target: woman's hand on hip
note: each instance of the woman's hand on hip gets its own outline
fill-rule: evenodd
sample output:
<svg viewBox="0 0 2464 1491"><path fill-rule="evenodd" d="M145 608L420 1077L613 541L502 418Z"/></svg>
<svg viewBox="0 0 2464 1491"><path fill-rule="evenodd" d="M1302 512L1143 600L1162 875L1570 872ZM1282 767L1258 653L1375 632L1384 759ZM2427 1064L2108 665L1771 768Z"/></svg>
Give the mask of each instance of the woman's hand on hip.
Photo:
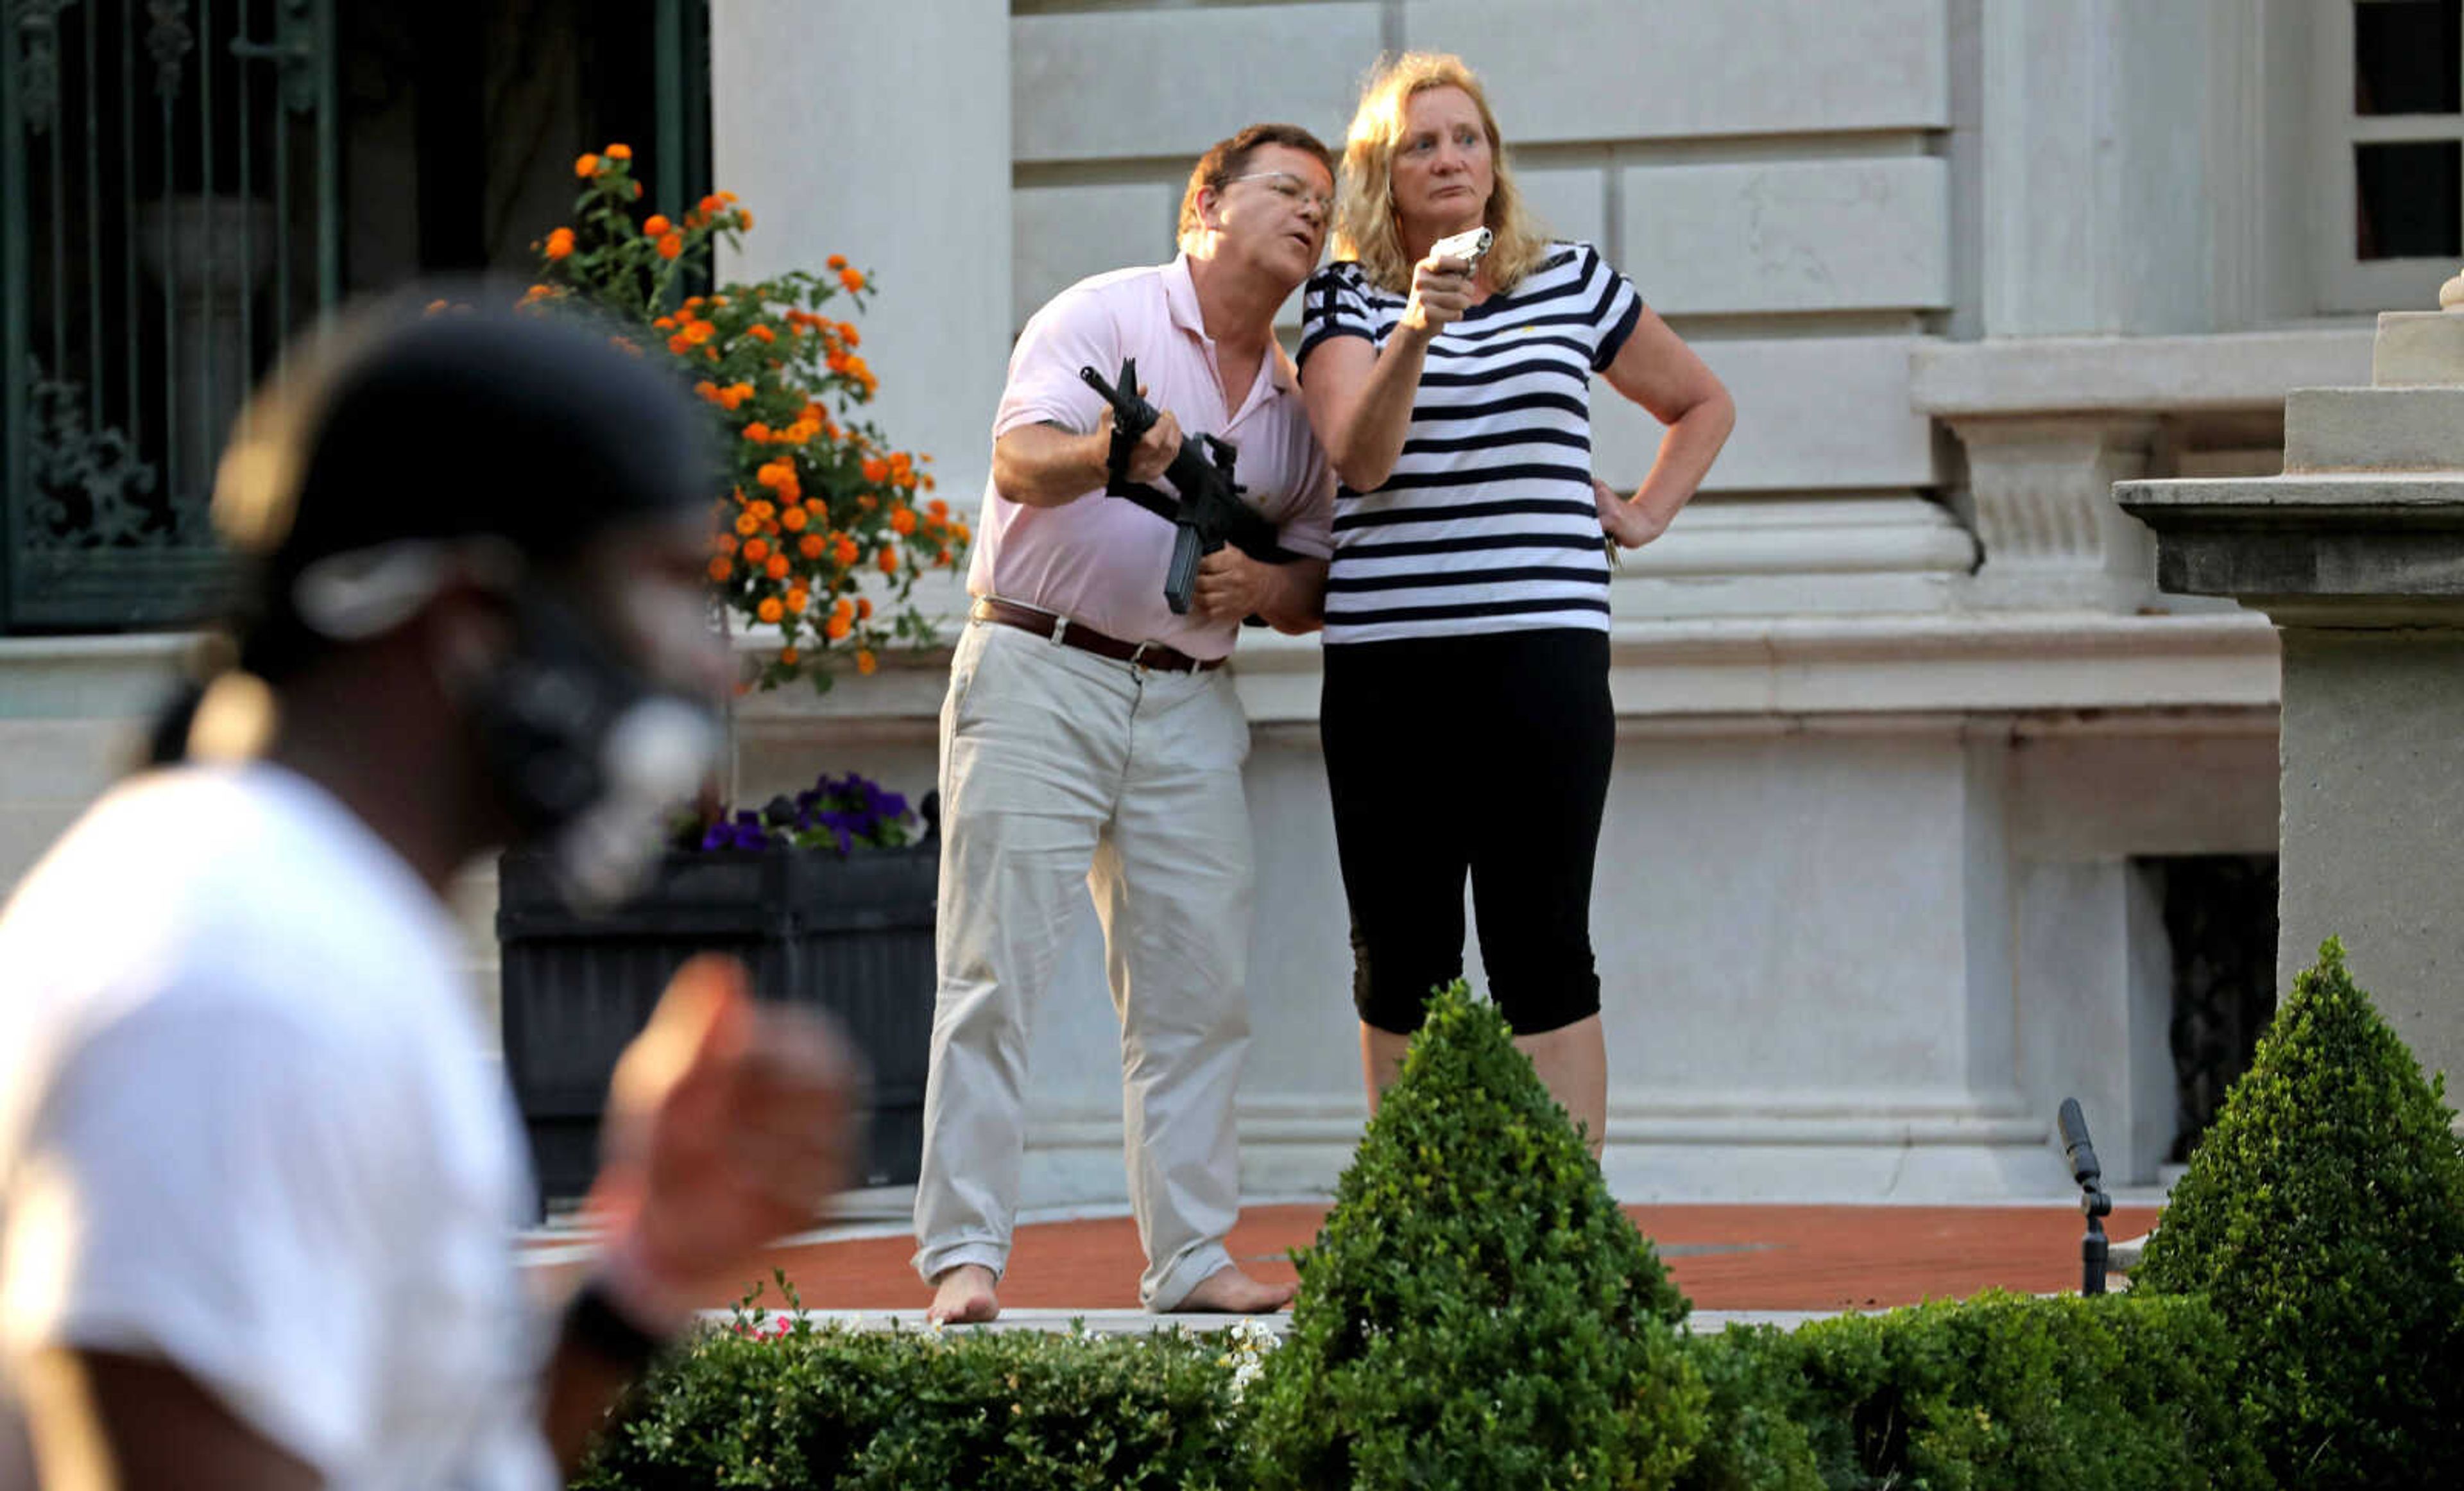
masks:
<svg viewBox="0 0 2464 1491"><path fill-rule="evenodd" d="M1654 516L1637 501L1621 496L1596 477L1593 481L1596 506L1604 532L1622 548L1638 548L1655 540L1666 529L1666 519Z"/></svg>

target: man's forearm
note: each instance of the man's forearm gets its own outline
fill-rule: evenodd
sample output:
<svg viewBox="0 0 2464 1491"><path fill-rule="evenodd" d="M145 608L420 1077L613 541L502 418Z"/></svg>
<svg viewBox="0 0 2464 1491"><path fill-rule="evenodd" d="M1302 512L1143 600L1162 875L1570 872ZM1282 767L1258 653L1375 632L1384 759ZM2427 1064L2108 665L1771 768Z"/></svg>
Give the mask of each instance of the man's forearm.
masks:
<svg viewBox="0 0 2464 1491"><path fill-rule="evenodd" d="M1271 590L1259 613L1277 631L1289 634L1304 634L1323 627L1328 561L1305 558L1270 567Z"/></svg>
<svg viewBox="0 0 2464 1491"><path fill-rule="evenodd" d="M1102 432L1082 434L1046 423L1020 427L1001 435L995 443L993 468L994 488L1003 497L1027 506L1051 507L1063 505L1107 485L1110 443Z"/></svg>

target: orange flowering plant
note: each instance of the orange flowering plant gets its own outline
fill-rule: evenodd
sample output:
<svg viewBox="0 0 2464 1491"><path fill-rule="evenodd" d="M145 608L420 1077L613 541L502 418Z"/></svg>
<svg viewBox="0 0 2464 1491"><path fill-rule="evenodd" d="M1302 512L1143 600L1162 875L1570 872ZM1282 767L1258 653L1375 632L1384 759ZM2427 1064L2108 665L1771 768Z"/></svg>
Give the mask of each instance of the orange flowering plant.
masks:
<svg viewBox="0 0 2464 1491"><path fill-rule="evenodd" d="M729 191L707 196L680 219L634 215L641 191L627 145L612 145L577 160L576 226L559 226L537 244L542 265L522 304L543 310L559 301L577 301L641 329L615 340L637 354L673 359L721 423L727 440L709 575L730 623L777 629L781 641L753 680L765 689L801 677L826 690L833 655L850 655L858 672L869 674L887 645L934 641L934 623L911 600L918 577L962 565L970 531L933 492L928 456L891 448L874 426L852 416L878 389L854 324L825 313L842 296L860 313L871 289L869 277L834 254L824 276L799 270L675 300L688 273L708 266L721 239L734 248L754 219ZM860 582L885 594L882 610L859 591Z"/></svg>

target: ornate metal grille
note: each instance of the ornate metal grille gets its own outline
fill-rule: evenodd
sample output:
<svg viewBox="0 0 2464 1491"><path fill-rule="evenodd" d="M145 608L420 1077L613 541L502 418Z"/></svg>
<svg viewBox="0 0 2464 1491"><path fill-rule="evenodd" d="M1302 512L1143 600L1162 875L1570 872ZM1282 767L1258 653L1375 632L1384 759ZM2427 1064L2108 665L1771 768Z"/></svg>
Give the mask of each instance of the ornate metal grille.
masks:
<svg viewBox="0 0 2464 1491"><path fill-rule="evenodd" d="M204 522L214 468L231 419L284 341L338 296L340 256L332 0L0 0L0 413L7 440L0 499L0 620L16 629L106 628L174 623L199 614L221 569Z"/></svg>

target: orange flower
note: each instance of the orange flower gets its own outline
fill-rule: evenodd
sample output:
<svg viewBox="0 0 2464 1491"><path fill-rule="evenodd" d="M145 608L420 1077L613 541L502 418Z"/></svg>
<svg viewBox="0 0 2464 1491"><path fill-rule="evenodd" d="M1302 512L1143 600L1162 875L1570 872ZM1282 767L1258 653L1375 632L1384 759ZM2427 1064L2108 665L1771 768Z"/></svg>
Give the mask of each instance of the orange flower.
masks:
<svg viewBox="0 0 2464 1491"><path fill-rule="evenodd" d="M780 621L785 610L778 597L766 597L760 601L757 609L757 614L759 620L766 624L775 624Z"/></svg>
<svg viewBox="0 0 2464 1491"><path fill-rule="evenodd" d="M707 215L715 213L725 209L728 204L715 194L710 194L701 199L697 206L698 211Z"/></svg>
<svg viewBox="0 0 2464 1491"><path fill-rule="evenodd" d="M680 256L684 247L682 235L673 232L670 232L656 238L656 251L663 259L674 259Z"/></svg>
<svg viewBox="0 0 2464 1491"><path fill-rule="evenodd" d="M628 145L621 143L612 143L605 147L605 154L609 160L624 161L630 161L632 154Z"/></svg>
<svg viewBox="0 0 2464 1491"><path fill-rule="evenodd" d="M743 437L746 441L757 444L770 442L773 434L765 422L755 421L748 424L743 431Z"/></svg>
<svg viewBox="0 0 2464 1491"><path fill-rule="evenodd" d="M759 518L749 510L738 515L735 523L736 531L739 535L750 537L759 530Z"/></svg>
<svg viewBox="0 0 2464 1491"><path fill-rule="evenodd" d="M879 553L877 561L878 567L885 575L895 576L899 567L899 552L894 546L884 545Z"/></svg>
<svg viewBox="0 0 2464 1491"><path fill-rule="evenodd" d="M949 513L948 503L941 500L935 499L927 503L927 510L935 519L947 520Z"/></svg>
<svg viewBox="0 0 2464 1491"><path fill-rule="evenodd" d="M770 556L770 546L765 539L756 537L750 539L743 545L742 551L743 556L748 562L759 563Z"/></svg>
<svg viewBox="0 0 2464 1491"><path fill-rule="evenodd" d="M733 402L729 405L731 409L752 397L756 391L752 384L740 382L730 386L727 391Z"/></svg>
<svg viewBox="0 0 2464 1491"><path fill-rule="evenodd" d="M738 547L738 539L734 533L719 533L713 537L713 545L715 552L725 555L733 555Z"/></svg>
<svg viewBox="0 0 2464 1491"><path fill-rule="evenodd" d="M756 500L749 506L749 511L758 518L765 522L775 517L777 512L775 505L769 500Z"/></svg>
<svg viewBox="0 0 2464 1491"><path fill-rule="evenodd" d="M575 166L575 174L582 179L590 179L600 172L601 159L597 154L585 153L577 159Z"/></svg>
<svg viewBox="0 0 2464 1491"><path fill-rule="evenodd" d="M862 675L869 676L877 670L877 660L874 654L869 649L859 649L855 655L855 661L858 672Z"/></svg>
<svg viewBox="0 0 2464 1491"><path fill-rule="evenodd" d="M912 534L917 525L914 513L907 507L901 506L893 509L890 516L889 523L893 531L904 537Z"/></svg>
<svg viewBox="0 0 2464 1491"><path fill-rule="evenodd" d="M797 532L803 530L809 521L805 510L800 506L791 506L780 515L779 521L789 532Z"/></svg>
<svg viewBox="0 0 2464 1491"><path fill-rule="evenodd" d="M784 554L773 553L765 563L764 571L769 578L779 580L786 578L791 568L790 562Z"/></svg>
<svg viewBox="0 0 2464 1491"><path fill-rule="evenodd" d="M733 572L733 564L726 556L715 556L709 561L708 571L712 580L723 582L730 578Z"/></svg>
<svg viewBox="0 0 2464 1491"><path fill-rule="evenodd" d="M861 345L861 335L859 330L853 323L842 322L837 324L836 330L841 339L849 349Z"/></svg>
<svg viewBox="0 0 2464 1491"><path fill-rule="evenodd" d="M841 595L834 604L832 610L832 615L853 619L856 614L856 600Z"/></svg>
<svg viewBox="0 0 2464 1491"><path fill-rule="evenodd" d="M843 567L851 567L858 561L860 549L853 540L845 535L839 535L834 547L834 556L838 564Z"/></svg>
<svg viewBox="0 0 2464 1491"><path fill-rule="evenodd" d="M741 230L751 230L754 226L754 216L749 211L738 209L736 213L737 227Z"/></svg>
<svg viewBox="0 0 2464 1491"><path fill-rule="evenodd" d="M868 458L863 462L862 469L863 476L868 482L878 484L886 480L890 473L889 464L877 458Z"/></svg>
<svg viewBox="0 0 2464 1491"><path fill-rule="evenodd" d="M809 604L809 592L802 588L789 590L784 598L785 607L790 612L802 613Z"/></svg>
<svg viewBox="0 0 2464 1491"><path fill-rule="evenodd" d="M871 601L868 598L859 598L856 602L856 614L859 619L869 619L872 614L873 609Z"/></svg>
<svg viewBox="0 0 2464 1491"><path fill-rule="evenodd" d="M841 282L849 293L862 291L866 286L866 278L862 272L850 267L840 270L839 276Z"/></svg>
<svg viewBox="0 0 2464 1491"><path fill-rule="evenodd" d="M826 259L826 265L830 270L837 271L847 269L848 261L842 255L832 254Z"/></svg>
<svg viewBox="0 0 2464 1491"><path fill-rule="evenodd" d="M833 615L824 627L824 634L828 640L835 641L845 638L851 630L851 623L843 616Z"/></svg>
<svg viewBox="0 0 2464 1491"><path fill-rule="evenodd" d="M747 328L747 335L766 343L775 343L776 335L767 324L757 323Z"/></svg>
<svg viewBox="0 0 2464 1491"><path fill-rule="evenodd" d="M644 235L654 238L668 234L672 226L668 218L663 214L654 214L643 222L641 230Z"/></svg>
<svg viewBox="0 0 2464 1491"><path fill-rule="evenodd" d="M681 355L689 353L694 344L684 333L680 332L670 337L667 344L671 352Z"/></svg>
<svg viewBox="0 0 2464 1491"><path fill-rule="evenodd" d="M827 546L820 535L807 533L799 542L798 548L803 557L809 560L819 560Z"/></svg>
<svg viewBox="0 0 2464 1491"><path fill-rule="evenodd" d="M546 240L544 251L549 259L561 259L573 253L575 246L575 236L572 228L559 227L551 232Z"/></svg>
<svg viewBox="0 0 2464 1491"><path fill-rule="evenodd" d="M800 660L800 654L794 646L786 646L781 648L778 656L781 664L791 667L796 665Z"/></svg>

